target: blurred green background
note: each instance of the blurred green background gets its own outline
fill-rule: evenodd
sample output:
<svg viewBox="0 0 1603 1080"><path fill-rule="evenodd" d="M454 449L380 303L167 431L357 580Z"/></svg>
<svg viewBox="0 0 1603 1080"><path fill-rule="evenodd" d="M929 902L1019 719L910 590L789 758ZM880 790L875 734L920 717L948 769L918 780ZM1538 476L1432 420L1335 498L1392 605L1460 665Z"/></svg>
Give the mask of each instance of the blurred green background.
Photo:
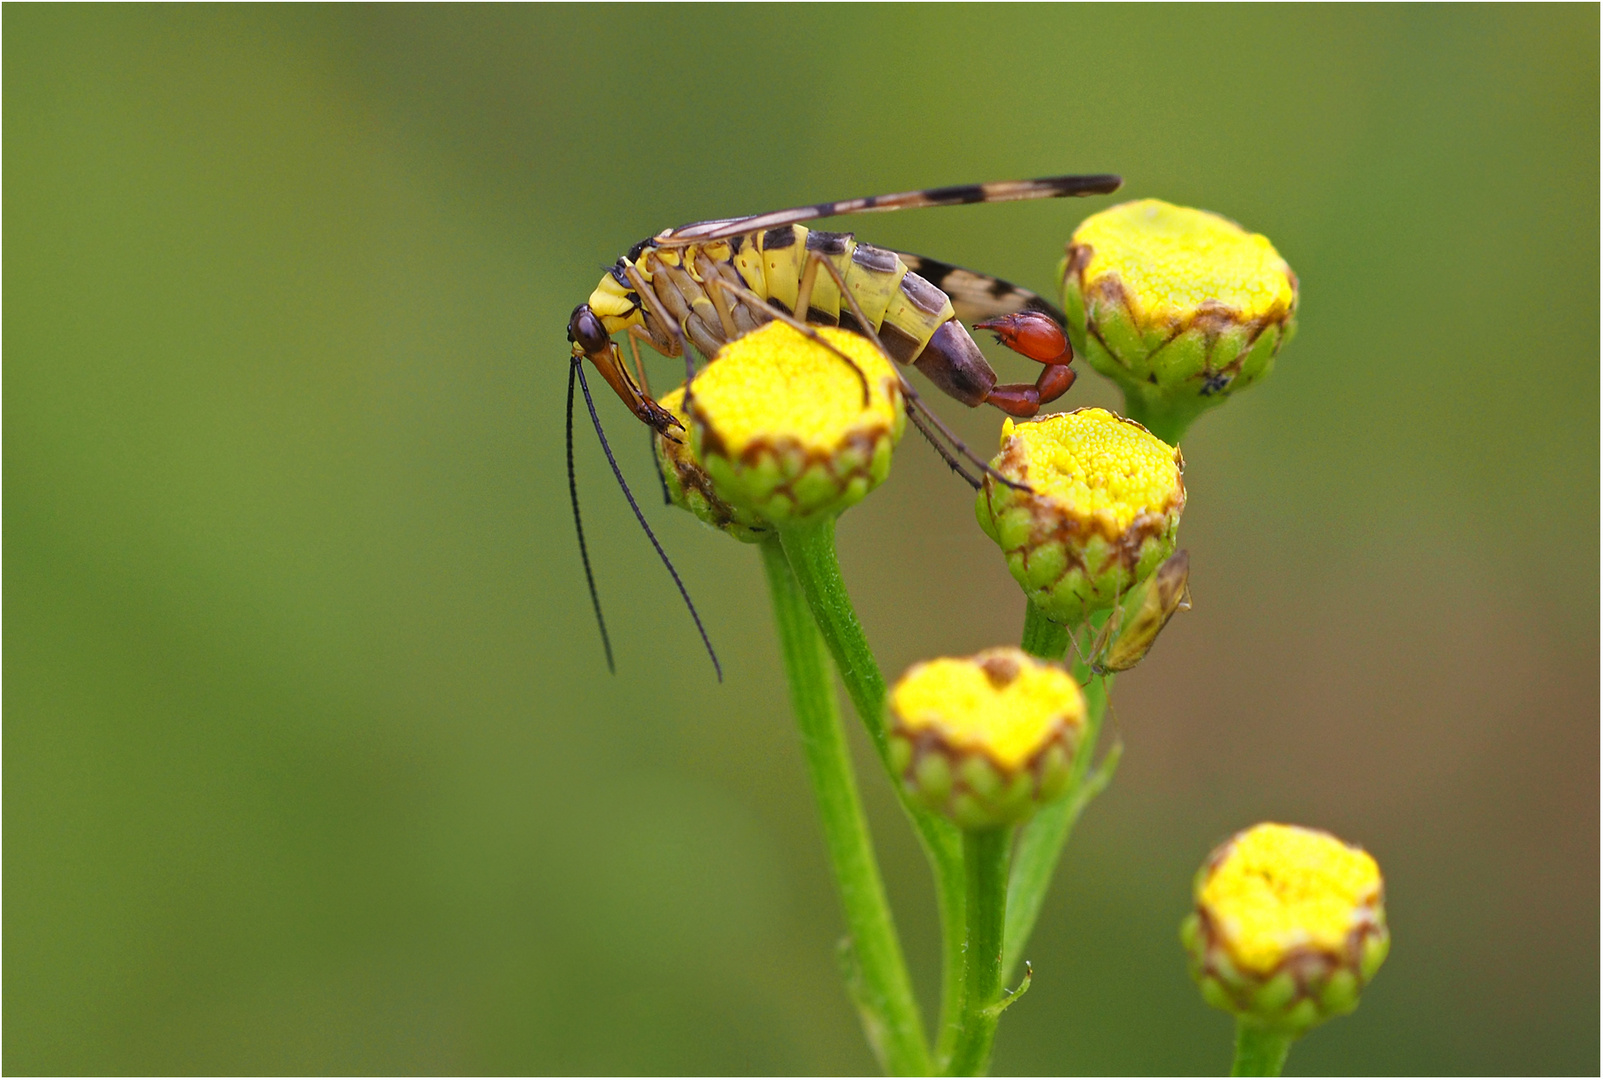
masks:
<svg viewBox="0 0 1603 1080"><path fill-rule="evenodd" d="M1271 237L1303 281L1302 329L1271 380L1198 423L1186 445L1190 502L1183 529L1197 603L1115 695L1124 769L1075 836L1031 948L1036 987L1002 1024L997 1072L1218 1072L1228 1066L1230 1027L1189 985L1176 937L1194 868L1225 834L1264 818L1322 826L1371 849L1386 871L1395 951L1358 1013L1313 1034L1291 1055L1292 1073L1596 1072L1599 1067L1598 8L962 8L9 7L5 14L4 1062L6 1072L856 1072L872 1068L831 959L841 926L787 708L756 553L648 504L721 649L729 680L718 686L669 584L583 432L579 476L620 666L606 674L568 517L561 451L567 317L610 261L642 235L695 219L930 185L1081 171L1123 172L1125 191L1218 210ZM842 562L884 667L1017 639L1023 598L973 521L968 492L911 436L886 487L842 521ZM1050 289L1064 239L1103 199L859 217L859 235ZM932 1001L937 947L927 871L886 785L864 756L865 789L916 980ZM637 491L653 492L644 434L611 398L600 403ZM976 446L994 445L999 416L944 407ZM1118 399L1085 370L1067 405Z"/></svg>

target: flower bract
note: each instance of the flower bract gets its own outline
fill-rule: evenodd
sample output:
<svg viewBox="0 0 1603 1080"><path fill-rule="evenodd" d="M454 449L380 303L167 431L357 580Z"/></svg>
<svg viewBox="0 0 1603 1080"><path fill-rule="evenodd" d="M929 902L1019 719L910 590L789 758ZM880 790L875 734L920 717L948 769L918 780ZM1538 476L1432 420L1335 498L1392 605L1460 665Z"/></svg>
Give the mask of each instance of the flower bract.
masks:
<svg viewBox="0 0 1603 1080"><path fill-rule="evenodd" d="M1087 408L1026 422L1004 421L1000 454L990 462L1000 475L1021 486L1012 488L987 475L977 498L976 513L980 526L1001 547L1010 571L1032 601L1053 620L1070 626L1116 602L1173 552L1185 496L1182 455L1138 424L1099 408Z"/></svg>
<svg viewBox="0 0 1603 1080"><path fill-rule="evenodd" d="M1294 1034L1357 1007L1359 994L1384 960L1390 945L1383 904L1383 883L1377 864L1369 854L1321 831L1270 822L1242 831L1215 851L1199 873L1195 885L1195 910L1181 929L1192 972L1208 1002L1255 1023Z"/></svg>
<svg viewBox="0 0 1603 1080"><path fill-rule="evenodd" d="M1087 218L1072 236L1062 268L1065 304L1072 343L1091 365L1123 387L1131 415L1160 418L1176 430L1163 432L1171 440L1196 416L1266 376L1295 328L1298 280L1269 240L1219 215L1150 198L1116 206Z"/></svg>
<svg viewBox="0 0 1603 1080"><path fill-rule="evenodd" d="M996 648L966 658L942 658L912 666L892 690L890 697L892 763L909 794L966 828L984 828L1016 822L1064 791L1085 721L1085 703L1078 684L1060 668L1039 661L1015 648Z"/></svg>
<svg viewBox="0 0 1603 1080"><path fill-rule="evenodd" d="M867 338L834 327L816 328L829 345L822 345L788 325L775 320L727 344L689 386L684 407L691 421L692 446L720 498L736 509L772 524L799 522L837 514L863 498L888 475L892 451L905 426L899 377L893 364Z"/></svg>

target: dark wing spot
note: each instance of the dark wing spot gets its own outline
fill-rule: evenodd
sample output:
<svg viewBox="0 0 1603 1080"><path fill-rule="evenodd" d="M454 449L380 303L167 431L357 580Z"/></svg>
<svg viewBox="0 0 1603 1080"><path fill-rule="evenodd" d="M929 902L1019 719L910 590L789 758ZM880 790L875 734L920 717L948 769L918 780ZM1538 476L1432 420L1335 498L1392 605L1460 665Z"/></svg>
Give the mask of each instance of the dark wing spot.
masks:
<svg viewBox="0 0 1603 1080"><path fill-rule="evenodd" d="M923 194L933 202L944 204L965 204L981 202L987 198L984 185L959 185L946 187L927 189Z"/></svg>

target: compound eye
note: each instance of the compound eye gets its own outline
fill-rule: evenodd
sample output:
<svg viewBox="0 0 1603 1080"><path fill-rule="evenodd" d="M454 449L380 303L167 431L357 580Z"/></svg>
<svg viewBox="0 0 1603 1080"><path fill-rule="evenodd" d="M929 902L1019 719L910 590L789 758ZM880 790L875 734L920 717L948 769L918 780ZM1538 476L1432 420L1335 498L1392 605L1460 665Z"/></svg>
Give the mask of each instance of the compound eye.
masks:
<svg viewBox="0 0 1603 1080"><path fill-rule="evenodd" d="M600 319L589 309L588 305L581 305L572 313L567 334L570 342L576 342L586 353L593 354L604 350L610 342L610 337Z"/></svg>

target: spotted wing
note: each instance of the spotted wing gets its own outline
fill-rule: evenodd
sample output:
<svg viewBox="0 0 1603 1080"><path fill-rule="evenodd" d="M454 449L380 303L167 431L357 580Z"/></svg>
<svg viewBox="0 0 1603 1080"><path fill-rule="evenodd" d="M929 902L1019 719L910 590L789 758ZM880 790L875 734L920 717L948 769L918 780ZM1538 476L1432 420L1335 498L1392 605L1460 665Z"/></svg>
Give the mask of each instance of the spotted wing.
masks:
<svg viewBox="0 0 1603 1080"><path fill-rule="evenodd" d="M891 211L900 209L1077 196L1112 193L1122 185L1122 178L1116 175L1073 175L1027 180L936 188L817 204L751 216L692 223L666 232L653 239L660 246L673 246L717 240L820 218L858 213Z"/></svg>
<svg viewBox="0 0 1603 1080"><path fill-rule="evenodd" d="M958 318L967 323L983 321L1025 310L1039 311L1056 321L1059 326L1066 327L1066 317L1061 310L1034 292L1004 280L926 257L904 252L896 252L902 261L913 271L947 294L951 299Z"/></svg>

